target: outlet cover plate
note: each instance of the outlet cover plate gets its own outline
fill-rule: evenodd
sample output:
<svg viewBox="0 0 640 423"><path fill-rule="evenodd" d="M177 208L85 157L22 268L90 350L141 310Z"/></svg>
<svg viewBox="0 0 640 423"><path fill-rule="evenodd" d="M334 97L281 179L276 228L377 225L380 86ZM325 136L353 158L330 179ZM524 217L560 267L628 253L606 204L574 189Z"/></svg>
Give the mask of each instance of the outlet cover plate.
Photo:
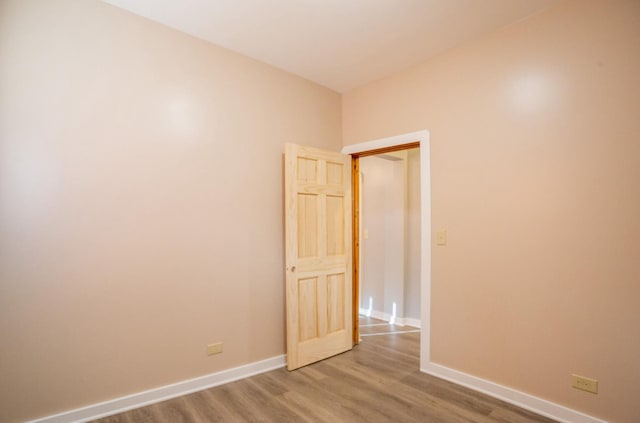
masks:
<svg viewBox="0 0 640 423"><path fill-rule="evenodd" d="M221 342L217 342L219 343L215 343L207 345L207 353L208 355L212 355L220 353L223 351L223 343Z"/></svg>
<svg viewBox="0 0 640 423"><path fill-rule="evenodd" d="M598 382L597 380L573 374L572 373L572 387L589 392L596 394L598 393Z"/></svg>

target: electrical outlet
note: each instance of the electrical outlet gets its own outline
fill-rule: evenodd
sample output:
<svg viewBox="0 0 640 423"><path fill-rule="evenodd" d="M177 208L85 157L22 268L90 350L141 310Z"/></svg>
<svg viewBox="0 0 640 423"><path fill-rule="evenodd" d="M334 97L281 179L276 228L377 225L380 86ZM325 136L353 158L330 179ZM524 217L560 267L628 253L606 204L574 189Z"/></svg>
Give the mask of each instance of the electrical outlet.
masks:
<svg viewBox="0 0 640 423"><path fill-rule="evenodd" d="M207 355L212 355L221 353L223 350L223 343L221 342L217 342L219 343L215 343L207 345Z"/></svg>
<svg viewBox="0 0 640 423"><path fill-rule="evenodd" d="M592 379L574 374L572 374L572 387L578 389L582 390L596 394L598 393L598 380Z"/></svg>

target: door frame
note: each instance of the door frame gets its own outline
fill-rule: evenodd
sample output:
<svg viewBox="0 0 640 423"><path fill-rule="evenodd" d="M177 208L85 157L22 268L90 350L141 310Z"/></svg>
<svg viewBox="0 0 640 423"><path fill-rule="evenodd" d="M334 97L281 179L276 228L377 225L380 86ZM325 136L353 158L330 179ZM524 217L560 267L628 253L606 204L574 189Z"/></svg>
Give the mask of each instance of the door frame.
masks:
<svg viewBox="0 0 640 423"><path fill-rule="evenodd" d="M359 313L358 295L359 289L359 190L359 180L357 176L359 172L359 158L378 154L418 147L420 151L421 233L421 281L420 285L421 305L420 369L425 368L430 361L430 319L431 297L431 205L430 136L429 131L425 130L387 138L379 139L343 147L342 153L352 155L352 180L352 193L353 197L352 214L352 247L353 263L352 270L353 274L352 283L352 306L353 342L355 346L359 341L358 321Z"/></svg>

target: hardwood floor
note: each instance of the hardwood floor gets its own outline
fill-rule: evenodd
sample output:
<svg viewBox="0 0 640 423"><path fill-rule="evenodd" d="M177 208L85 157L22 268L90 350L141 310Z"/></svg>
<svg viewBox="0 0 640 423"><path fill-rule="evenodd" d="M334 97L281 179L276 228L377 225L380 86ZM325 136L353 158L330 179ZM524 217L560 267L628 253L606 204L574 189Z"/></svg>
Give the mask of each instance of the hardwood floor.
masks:
<svg viewBox="0 0 640 423"><path fill-rule="evenodd" d="M504 422L517 423L554 421L465 388L419 372L419 333L408 327L381 325L373 319L365 318L361 320L363 336L362 342L351 351L291 372L284 368L99 420L100 423L179 422L450 422ZM397 330L401 333L380 335Z"/></svg>

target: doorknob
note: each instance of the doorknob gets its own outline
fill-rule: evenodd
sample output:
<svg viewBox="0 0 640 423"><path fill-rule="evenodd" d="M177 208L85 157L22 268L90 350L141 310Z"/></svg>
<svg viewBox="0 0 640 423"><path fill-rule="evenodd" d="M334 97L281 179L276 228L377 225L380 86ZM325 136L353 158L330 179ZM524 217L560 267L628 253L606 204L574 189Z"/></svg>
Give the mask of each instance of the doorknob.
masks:
<svg viewBox="0 0 640 423"><path fill-rule="evenodd" d="M293 272L295 272L296 268L296 266L291 266L293 267L287 267L287 270Z"/></svg>

